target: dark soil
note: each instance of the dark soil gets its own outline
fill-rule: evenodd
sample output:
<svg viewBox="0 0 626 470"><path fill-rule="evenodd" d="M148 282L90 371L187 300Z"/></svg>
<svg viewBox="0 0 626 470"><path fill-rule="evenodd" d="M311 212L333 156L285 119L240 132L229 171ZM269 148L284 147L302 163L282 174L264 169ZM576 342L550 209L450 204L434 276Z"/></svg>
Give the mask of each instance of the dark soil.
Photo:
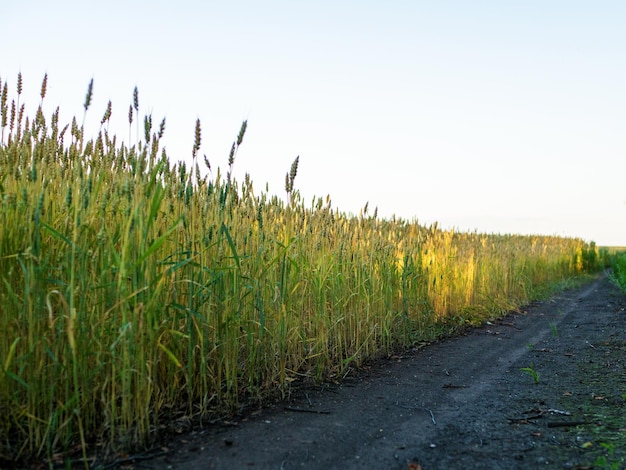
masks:
<svg viewBox="0 0 626 470"><path fill-rule="evenodd" d="M296 469L443 469L626 468L626 298L603 276L585 286L530 305L501 319L467 331L462 335L371 364L345 377L339 384L295 389L288 401L278 403L233 421L181 434L156 452L161 455L141 454L118 464L131 468L176 469ZM536 384L532 372L540 374Z"/></svg>

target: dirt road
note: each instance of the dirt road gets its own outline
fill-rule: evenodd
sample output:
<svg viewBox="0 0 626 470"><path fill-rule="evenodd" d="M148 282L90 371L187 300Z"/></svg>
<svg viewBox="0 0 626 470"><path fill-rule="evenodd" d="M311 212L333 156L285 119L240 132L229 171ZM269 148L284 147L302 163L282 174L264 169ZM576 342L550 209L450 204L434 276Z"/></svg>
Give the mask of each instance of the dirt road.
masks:
<svg viewBox="0 0 626 470"><path fill-rule="evenodd" d="M279 403L230 425L198 430L168 443L165 455L133 464L135 468L272 469L471 469L593 468L593 464L626 468L626 298L603 277L592 283L528 307L501 320L467 332L459 337L446 340L374 364L345 378L342 384L299 390L286 402ZM532 373L539 374L536 384Z"/></svg>

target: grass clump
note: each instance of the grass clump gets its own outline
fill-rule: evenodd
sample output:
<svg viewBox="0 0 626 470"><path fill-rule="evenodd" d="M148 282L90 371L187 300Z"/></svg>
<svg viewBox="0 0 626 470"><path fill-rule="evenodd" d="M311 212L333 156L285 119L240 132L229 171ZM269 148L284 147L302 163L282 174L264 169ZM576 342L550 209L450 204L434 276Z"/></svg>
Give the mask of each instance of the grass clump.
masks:
<svg viewBox="0 0 626 470"><path fill-rule="evenodd" d="M520 368L520 371L530 376L533 380L535 384L539 384L540 382L540 373L535 369L534 364L531 363L529 367L526 367Z"/></svg>
<svg viewBox="0 0 626 470"><path fill-rule="evenodd" d="M21 102L22 76L18 75L17 98L9 101L7 81L1 82L0 199L0 330L0 459L7 461L67 453L94 442L117 451L150 443L170 420L180 416L213 417L233 412L248 403L287 393L291 382L301 379L321 380L340 377L351 364L456 330L461 326L491 318L534 298L543 288L597 268L590 260L596 248L580 240L552 237L458 233L394 218L383 221L365 207L359 216L349 216L331 207L331 199L316 198L307 205L295 186L299 158L295 159L286 177L286 199L256 191L248 174L241 183L231 173L248 124L244 121L232 144L225 176L219 168L211 173L209 161L198 162L202 133L200 120L195 125L191 164L174 162L162 147L165 119L155 131L150 114L144 117L141 131L137 88L129 109L128 143L107 132L113 107L108 103L95 138L85 137L85 124L93 94L93 80L89 83L82 120L60 126L58 108L45 118L44 102L48 81L45 76L35 118L29 119Z"/></svg>

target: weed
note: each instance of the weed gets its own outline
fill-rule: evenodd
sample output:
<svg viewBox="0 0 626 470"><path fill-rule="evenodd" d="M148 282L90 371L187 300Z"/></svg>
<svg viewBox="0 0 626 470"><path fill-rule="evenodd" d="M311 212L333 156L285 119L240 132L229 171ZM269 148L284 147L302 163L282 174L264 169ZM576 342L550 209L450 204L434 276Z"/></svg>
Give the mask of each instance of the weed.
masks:
<svg viewBox="0 0 626 470"><path fill-rule="evenodd" d="M595 468L596 467L608 470L618 470L622 468L623 460L619 461L614 460L615 447L613 443L601 442L600 445L602 447L606 450L606 455L603 455L596 458L593 464Z"/></svg>
<svg viewBox="0 0 626 470"><path fill-rule="evenodd" d="M552 331L552 336L556 338L558 335L557 326L556 322L552 322L551 324L550 322L551 333Z"/></svg>
<svg viewBox="0 0 626 470"><path fill-rule="evenodd" d="M535 370L534 365L532 362L529 367L526 367L520 368L521 371L527 374L532 377L535 383L535 384L539 384L540 380L540 376L539 372Z"/></svg>

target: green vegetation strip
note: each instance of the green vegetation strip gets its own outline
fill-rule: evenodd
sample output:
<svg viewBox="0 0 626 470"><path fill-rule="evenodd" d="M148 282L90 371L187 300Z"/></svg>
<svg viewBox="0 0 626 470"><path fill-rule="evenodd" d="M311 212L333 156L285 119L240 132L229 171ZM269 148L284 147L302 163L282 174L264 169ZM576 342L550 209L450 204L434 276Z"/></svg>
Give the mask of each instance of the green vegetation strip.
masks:
<svg viewBox="0 0 626 470"><path fill-rule="evenodd" d="M610 254L608 258L611 265L612 269L611 273L609 275L612 282L624 292L626 293L626 250L620 250Z"/></svg>

